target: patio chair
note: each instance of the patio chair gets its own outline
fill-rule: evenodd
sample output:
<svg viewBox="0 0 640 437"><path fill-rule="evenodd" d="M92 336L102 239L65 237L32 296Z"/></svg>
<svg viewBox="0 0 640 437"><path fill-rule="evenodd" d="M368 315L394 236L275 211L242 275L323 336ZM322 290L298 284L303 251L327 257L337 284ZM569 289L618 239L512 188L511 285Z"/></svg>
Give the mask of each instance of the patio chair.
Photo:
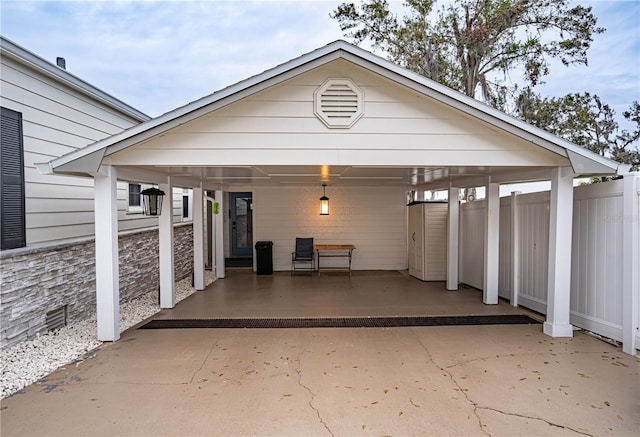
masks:
<svg viewBox="0 0 640 437"><path fill-rule="evenodd" d="M315 271L315 259L313 238L296 238L295 252L292 253L292 267L291 272L292 274L297 271L307 271L311 272Z"/></svg>

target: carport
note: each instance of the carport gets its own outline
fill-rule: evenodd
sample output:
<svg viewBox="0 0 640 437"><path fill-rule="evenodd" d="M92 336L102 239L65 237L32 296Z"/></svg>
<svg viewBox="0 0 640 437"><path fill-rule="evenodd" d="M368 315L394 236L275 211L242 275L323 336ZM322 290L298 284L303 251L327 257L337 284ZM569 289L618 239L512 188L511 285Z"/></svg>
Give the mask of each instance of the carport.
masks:
<svg viewBox="0 0 640 437"><path fill-rule="evenodd" d="M406 204L408 191L449 190L447 245L447 290L458 290L458 195L460 188L485 186L487 203L484 232L484 273L483 302L488 305L498 304L498 264L499 184L551 180L547 321L543 332L554 337L572 337L569 315L573 177L617 173L618 164L551 135L343 41L338 41L39 167L42 172L88 176L95 179L96 263L98 339L112 342L119 338L118 311L119 307L116 181L121 180L157 184L166 194L165 203L170 205L173 186L193 188L194 288L204 289L204 248L203 201L206 192L213 193L220 204L224 192L251 191L254 197L254 240L274 240L274 269L286 271L294 237L307 232L323 243L356 242L355 270L406 270ZM160 299L162 309L174 307L173 228L171 208L163 208L159 221ZM224 276L222 226L223 214L217 214L215 244L217 277ZM332 203L330 216L319 216L317 207L324 183Z"/></svg>

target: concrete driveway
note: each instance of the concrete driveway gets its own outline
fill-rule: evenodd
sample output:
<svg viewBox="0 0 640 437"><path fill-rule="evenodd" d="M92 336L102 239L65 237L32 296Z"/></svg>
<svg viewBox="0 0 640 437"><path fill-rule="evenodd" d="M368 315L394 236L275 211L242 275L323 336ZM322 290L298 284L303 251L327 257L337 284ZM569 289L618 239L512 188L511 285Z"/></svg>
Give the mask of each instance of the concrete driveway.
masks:
<svg viewBox="0 0 640 437"><path fill-rule="evenodd" d="M79 361L68 365L20 393L2 401L1 426L2 436L91 436L108 435L131 436L200 436L275 435L279 436L486 435L589 435L636 436L640 434L640 360L622 353L620 349L577 330L573 339L553 339L542 334L541 325L454 326L395 328L223 329L128 330L117 343L103 345ZM181 318L185 308L207 297L215 301L224 301L222 290L237 280L231 274L225 286L220 280L172 309ZM277 274L267 280L245 277L245 281L281 281ZM171 310L156 317L171 317ZM359 284L356 276L350 284Z"/></svg>

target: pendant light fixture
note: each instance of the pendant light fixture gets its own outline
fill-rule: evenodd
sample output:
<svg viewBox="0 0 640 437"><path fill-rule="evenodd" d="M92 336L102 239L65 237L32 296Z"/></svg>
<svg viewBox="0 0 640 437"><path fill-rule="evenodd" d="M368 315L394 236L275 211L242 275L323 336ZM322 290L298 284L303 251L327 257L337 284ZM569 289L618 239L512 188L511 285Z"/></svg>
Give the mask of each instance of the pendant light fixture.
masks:
<svg viewBox="0 0 640 437"><path fill-rule="evenodd" d="M326 184L322 184L323 190L323 195L320 199L320 215L329 215L329 199L326 195Z"/></svg>

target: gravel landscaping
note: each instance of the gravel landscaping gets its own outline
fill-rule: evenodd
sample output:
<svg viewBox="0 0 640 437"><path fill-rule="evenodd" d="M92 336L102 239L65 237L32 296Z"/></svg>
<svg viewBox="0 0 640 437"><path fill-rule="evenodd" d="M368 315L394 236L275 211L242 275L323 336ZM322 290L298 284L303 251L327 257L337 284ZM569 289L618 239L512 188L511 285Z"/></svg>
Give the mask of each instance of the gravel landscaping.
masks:
<svg viewBox="0 0 640 437"><path fill-rule="evenodd" d="M26 341L0 352L0 364L2 387L1 399L7 397L14 393L46 376L59 367L71 362L102 343L96 339L96 318L94 314L93 316L80 322L38 336L34 339ZM160 311L158 303L158 291L154 290L125 303L120 305L120 326L121 332ZM176 304L196 291L191 286L190 277L176 283ZM205 274L205 282L208 286L215 279L208 270Z"/></svg>

